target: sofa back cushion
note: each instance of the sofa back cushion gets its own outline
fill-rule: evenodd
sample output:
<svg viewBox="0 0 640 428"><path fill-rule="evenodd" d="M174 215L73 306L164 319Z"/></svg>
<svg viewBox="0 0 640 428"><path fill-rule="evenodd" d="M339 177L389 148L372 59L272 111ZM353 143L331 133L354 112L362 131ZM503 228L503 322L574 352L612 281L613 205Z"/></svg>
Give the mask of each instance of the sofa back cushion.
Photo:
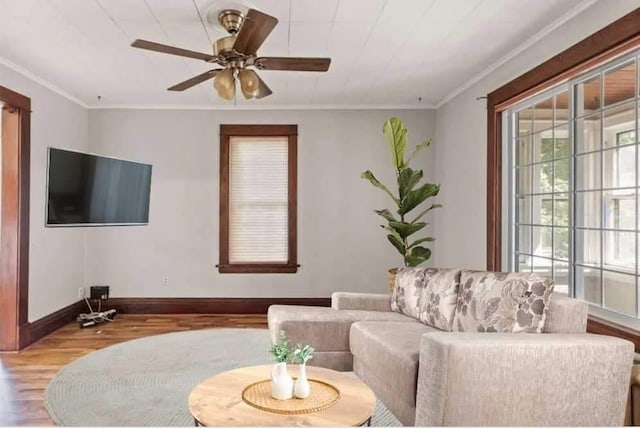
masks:
<svg viewBox="0 0 640 428"><path fill-rule="evenodd" d="M460 269L408 268L400 268L397 273L395 286L392 294L391 305L392 310L419 320L425 324L446 331L452 331L452 327L458 298L458 291L460 283Z"/></svg>
<svg viewBox="0 0 640 428"><path fill-rule="evenodd" d="M484 272L463 270L460 279L460 284L453 328L454 331L471 332L543 332L553 288L553 282L534 273L512 273Z"/></svg>
<svg viewBox="0 0 640 428"><path fill-rule="evenodd" d="M550 299L545 325L543 333L586 333L586 329L588 316L588 302L584 300L569 297L565 295L554 293Z"/></svg>

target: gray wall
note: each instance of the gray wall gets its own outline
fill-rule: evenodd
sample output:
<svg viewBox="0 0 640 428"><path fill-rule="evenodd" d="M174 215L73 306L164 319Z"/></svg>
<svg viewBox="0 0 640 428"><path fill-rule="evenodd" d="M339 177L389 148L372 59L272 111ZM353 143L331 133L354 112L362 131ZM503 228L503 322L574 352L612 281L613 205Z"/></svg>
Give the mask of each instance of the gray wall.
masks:
<svg viewBox="0 0 640 428"><path fill-rule="evenodd" d="M5 67L0 64L0 84L31 98L32 107L31 124L31 173L30 196L30 249L29 272L29 321L36 320L78 300L78 288L84 286L85 229L65 229L45 228L45 215L47 150L48 146L64 147L81 150L87 150L87 127L88 113L86 109L37 83Z"/></svg>
<svg viewBox="0 0 640 428"><path fill-rule="evenodd" d="M228 297L328 297L333 290L385 292L385 270L401 263L400 257L387 241L373 209L391 207L385 195L360 178L360 172L370 168L382 182L391 183L394 178L390 157L381 130L384 119L396 115L406 122L412 146L435 133L435 112L431 110L397 111L364 110L238 111L130 110L91 110L89 116L89 150L94 152L153 164L150 222L149 226L87 228L87 284L109 284L113 296L194 297L205 296ZM218 261L219 126L223 124L293 123L299 126L298 248L300 268L297 274L269 274L257 275L219 274L215 266ZM423 167L428 178L433 178L433 152L425 151L415 162L416 167ZM163 276L169 276L169 286L163 285Z"/></svg>
<svg viewBox="0 0 640 428"><path fill-rule="evenodd" d="M436 176L442 187L441 200L445 207L438 215L436 230L437 241L435 247L433 262L435 266L458 266L481 269L486 267L486 157L487 114L485 100L477 101L476 97L483 96L531 69L638 7L638 0L601 0L572 19L442 106L437 110L436 159Z"/></svg>
<svg viewBox="0 0 640 428"><path fill-rule="evenodd" d="M601 0L438 109L437 114L432 111L204 111L120 110L89 111L1 65L0 83L32 98L32 150L29 320L35 320L77 300L78 287L101 283L113 286L113 296L327 296L332 290L383 291L385 269L401 262L387 242L371 209L389 206L385 197L359 178L360 171L371 168L387 183L393 178L389 158L379 129L384 119L394 114L406 120L414 144L437 131L434 147L418 161L428 175L443 185L439 201L446 205L431 218L436 238L433 265L485 268L486 111L484 102L475 100L535 66L637 7L637 0ZM218 125L222 123L298 123L300 128L299 152L299 259L302 267L297 275L220 275L216 272L218 227ZM145 227L80 229L44 229L46 169L46 146L80 149L154 164L150 225ZM161 284L164 275L170 278L168 287Z"/></svg>

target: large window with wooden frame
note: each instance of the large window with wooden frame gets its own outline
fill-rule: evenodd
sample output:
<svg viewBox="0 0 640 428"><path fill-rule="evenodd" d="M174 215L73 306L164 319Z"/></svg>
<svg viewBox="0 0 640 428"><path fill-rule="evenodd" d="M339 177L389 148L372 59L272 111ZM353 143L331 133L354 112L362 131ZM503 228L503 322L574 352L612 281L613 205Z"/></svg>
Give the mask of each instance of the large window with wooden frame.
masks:
<svg viewBox="0 0 640 428"><path fill-rule="evenodd" d="M624 64L614 62L640 48L640 7L520 76L489 93L487 97L487 270L506 270L521 262L525 270L528 262L532 269L545 258L542 249L553 256L545 259L547 274L551 262L551 273L557 281L563 279L560 262L567 262L565 291L574 297L586 296L589 285L580 281L578 275L596 278L591 297L595 302L590 310L587 331L619 336L633 341L640 353L640 321L635 316L622 313L626 310L637 312L638 241L637 224L633 230L630 223L637 223L637 187L626 185L632 170L638 180L638 158L624 153L634 151L638 156L638 130L618 128L606 137L596 128L611 123L616 108L624 109L623 105L637 107L637 103L629 98L626 103L610 92L604 101L604 87L614 88L611 79L624 73L616 73L616 67ZM546 224L530 226L541 232L546 232L546 243L539 242L538 235L524 230L522 241L525 248L535 254L516 258L512 249L521 243L514 235L516 217L509 214L510 210L529 212L526 206L516 207L515 189L509 187L516 169L514 157L517 150L507 149L520 136L509 135L508 110L525 109L527 102L539 96L534 106L553 96L556 110L563 109L556 96L563 92L559 86L571 81L574 85L566 85L569 145L569 177L567 193L557 190L540 192L544 205L540 218L556 215L556 219L545 220ZM554 231L565 227L557 214L562 210L562 194L567 194L567 257L561 256L563 237L553 238ZM632 305L624 306L613 301L610 291L612 283L620 290L631 290ZM589 133L600 136L600 149L589 149ZM629 269L630 261L625 256L634 245L635 276ZM533 129L530 135L545 132L549 138L549 129L561 129L561 122L544 129ZM563 161L561 151L552 158L552 162ZM590 258L597 253L593 248L600 249L600 262ZM553 166L547 166L546 176L553 178ZM535 177L523 186L535 188ZM530 160L531 170L543 168ZM582 132L582 142L576 141L576 132ZM580 97L586 95L581 101L583 112L579 114ZM597 98L587 96L595 89ZM590 161L600 172L590 169Z"/></svg>
<svg viewBox="0 0 640 428"><path fill-rule="evenodd" d="M639 49L604 63L569 80L523 100L503 113L505 158L503 176L509 199L504 207L509 220L504 245L506 249L504 263L513 271L533 271L555 279L557 290L590 301L594 313L629 324L640 326L639 271L638 237L640 230L637 213L639 184L638 163L638 108L640 101L638 64L640 53Z"/></svg>
<svg viewBox="0 0 640 428"><path fill-rule="evenodd" d="M295 273L297 269L297 198L297 125L221 125L220 132L220 259L218 267L221 273Z"/></svg>

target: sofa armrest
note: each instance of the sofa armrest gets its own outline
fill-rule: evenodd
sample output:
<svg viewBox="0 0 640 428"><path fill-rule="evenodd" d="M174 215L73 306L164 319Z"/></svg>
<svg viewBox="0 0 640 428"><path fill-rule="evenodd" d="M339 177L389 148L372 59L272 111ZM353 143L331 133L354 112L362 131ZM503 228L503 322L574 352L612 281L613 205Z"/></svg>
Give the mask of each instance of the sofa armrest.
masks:
<svg viewBox="0 0 640 428"><path fill-rule="evenodd" d="M569 425L623 425L634 347L631 342L613 337L587 334L465 333L438 332L423 335L421 341L416 407L416 425L488 425L498 426L505 425L554 426Z"/></svg>
<svg viewBox="0 0 640 428"><path fill-rule="evenodd" d="M385 294L359 293L345 292L333 292L331 298L331 305L333 309L340 310L357 310L380 311L388 312L391 311L391 294Z"/></svg>

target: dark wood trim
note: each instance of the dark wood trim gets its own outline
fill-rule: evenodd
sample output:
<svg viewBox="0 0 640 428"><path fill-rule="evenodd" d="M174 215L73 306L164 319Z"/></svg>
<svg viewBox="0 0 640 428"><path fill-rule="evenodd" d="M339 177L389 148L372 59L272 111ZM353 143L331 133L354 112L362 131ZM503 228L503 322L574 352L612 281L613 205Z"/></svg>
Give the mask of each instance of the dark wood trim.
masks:
<svg viewBox="0 0 640 428"><path fill-rule="evenodd" d="M17 142L20 138L20 110L12 107L4 107L1 112L2 134L0 140L2 144L2 189L0 195L2 199L2 217L0 224L0 350L5 351L19 350L19 318L20 306L18 302L20 291L18 284L18 271L17 267L18 249L18 188L17 184L19 151Z"/></svg>
<svg viewBox="0 0 640 428"><path fill-rule="evenodd" d="M566 72L574 73L574 71L584 72L582 65L591 59L607 53L622 44L640 35L639 25L640 21L640 8L638 8L567 49L508 83L495 90L491 94L498 104L510 99L521 93L545 83Z"/></svg>
<svg viewBox="0 0 640 428"><path fill-rule="evenodd" d="M282 136L297 135L297 125L287 124L289 125L271 124L248 125L238 124L222 124L220 127L220 135L231 136Z"/></svg>
<svg viewBox="0 0 640 428"><path fill-rule="evenodd" d="M0 86L0 102L4 103L13 107L28 111L32 110L31 109L31 105L30 98L2 86Z"/></svg>
<svg viewBox="0 0 640 428"><path fill-rule="evenodd" d="M229 253L228 248L229 236L228 232L229 226L229 217L228 219L229 208L229 135L223 132L225 125L221 125L220 144L220 167L219 190L219 196L220 200L219 205L219 264L218 268L229 265Z"/></svg>
<svg viewBox="0 0 640 428"><path fill-rule="evenodd" d="M297 273L297 262L297 179L298 175L297 168L297 126L292 126L288 135L288 210L288 268L296 267L294 269L285 273Z"/></svg>
<svg viewBox="0 0 640 428"><path fill-rule="evenodd" d="M71 322L76 320L78 315L83 312L88 312L88 308L83 300L80 300L52 313L29 324L28 329L29 334L28 343L31 344Z"/></svg>
<svg viewBox="0 0 640 428"><path fill-rule="evenodd" d="M217 267L220 273L243 273L247 274L270 273L276 273L287 274L296 273L298 268L297 259L297 137L297 125L220 125L220 166L219 241L219 263ZM287 264L277 263L253 263L233 264L229 262L229 145L231 136L280 136L288 138L288 258Z"/></svg>
<svg viewBox="0 0 640 428"><path fill-rule="evenodd" d="M269 263L259 264L260 263L252 264L242 263L244 264L234 264L218 265L219 273L245 273L249 274L266 273L297 273L298 265L278 264Z"/></svg>
<svg viewBox="0 0 640 428"><path fill-rule="evenodd" d="M554 77L524 91L500 103L495 106L496 110L502 111L536 94L581 74L586 73L602 64L615 59L633 50L637 49L640 45L640 35L629 39L618 45L589 59L570 69L560 73Z"/></svg>
<svg viewBox="0 0 640 428"><path fill-rule="evenodd" d="M19 212L18 216L19 222L17 233L18 233L18 257L17 261L19 297L18 302L19 318L19 326L25 326L28 322L28 302L29 278L30 206L30 141L31 117L30 112L21 109L21 139L19 157L19 174L18 178L19 186L19 204L18 208Z"/></svg>
<svg viewBox="0 0 640 428"><path fill-rule="evenodd" d="M23 349L32 343L31 341L30 330L30 325L31 324L28 323L18 326L19 350Z"/></svg>
<svg viewBox="0 0 640 428"><path fill-rule="evenodd" d="M266 314L270 305L295 305L331 307L331 298L111 298L104 302L103 307L107 309L116 309L119 313L136 314ZM31 344L71 322L75 321L80 313L89 312L84 300L79 300L57 311L26 325L24 335L25 343L24 347Z"/></svg>
<svg viewBox="0 0 640 428"><path fill-rule="evenodd" d="M590 315L587 324L587 332L597 334L613 336L628 340L634 343L636 353L640 353L640 331L636 330Z"/></svg>
<svg viewBox="0 0 640 428"><path fill-rule="evenodd" d="M630 50L640 35L640 7L517 78L490 93L487 100L488 116L487 169L487 270L501 270L501 239L502 211L501 190L502 178L501 161L502 157L501 124L501 112L524 95L539 91L545 87L576 75L614 55L621 54L625 49Z"/></svg>
<svg viewBox="0 0 640 428"><path fill-rule="evenodd" d="M501 252L502 228L501 216L502 180L502 155L501 144L489 144L487 154L487 207L499 207L499 210L493 209L487 209L487 270L492 271L500 271L502 254ZM493 109L489 107L488 122L488 138L501 141L502 136L501 127L502 119L500 114L492 113Z"/></svg>
<svg viewBox="0 0 640 428"><path fill-rule="evenodd" d="M138 314L266 314L269 306L274 305L297 305L330 307L331 303L331 298L111 298L105 302L104 307L116 309L119 313Z"/></svg>
<svg viewBox="0 0 640 428"><path fill-rule="evenodd" d="M28 325L29 209L30 155L30 99L0 85L0 99L2 127L2 180L0 196L2 200L2 213L0 224L0 349L6 351L17 350L29 344Z"/></svg>

